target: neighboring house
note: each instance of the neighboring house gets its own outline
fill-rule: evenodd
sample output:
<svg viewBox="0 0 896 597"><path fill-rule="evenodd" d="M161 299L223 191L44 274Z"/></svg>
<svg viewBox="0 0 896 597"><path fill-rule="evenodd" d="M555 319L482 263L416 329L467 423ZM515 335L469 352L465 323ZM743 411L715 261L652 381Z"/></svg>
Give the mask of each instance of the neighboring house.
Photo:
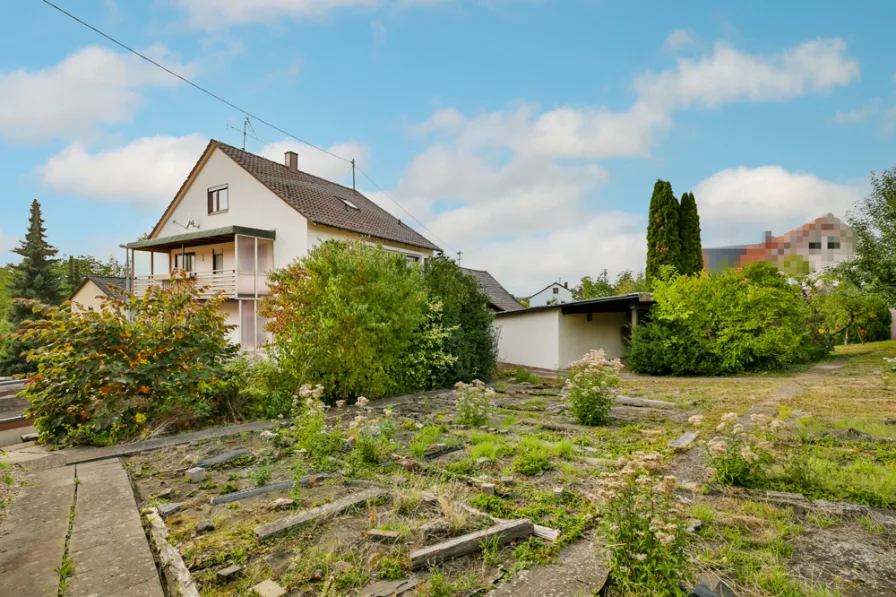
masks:
<svg viewBox="0 0 896 597"><path fill-rule="evenodd" d="M94 310L99 311L102 304L102 299L109 297L120 297L122 289L126 287L126 278L117 277L89 276L76 288L69 299L73 305L73 309Z"/></svg>
<svg viewBox="0 0 896 597"><path fill-rule="evenodd" d="M362 239L381 244L385 249L403 254L410 261L420 262L441 249L357 191L301 171L298 154L286 151L283 165L217 141L212 140L146 240L128 243L131 277L130 288L141 294L150 286L170 284L171 273L177 270L185 271L201 286L209 286L211 293L223 292L228 299L221 308L227 313L227 323L235 326L231 339L251 351L266 341L265 322L257 313L258 300L268 293L267 273L305 256L309 249L328 239L350 240Z"/></svg>
<svg viewBox="0 0 896 597"><path fill-rule="evenodd" d="M781 236L773 237L771 231L765 231L763 242L755 244L703 249L704 267L709 271L714 272L733 267L741 267L759 261L774 263L780 271L789 274L798 274L816 272L837 264L854 255L854 237L852 229L832 214L829 213Z"/></svg>
<svg viewBox="0 0 896 597"><path fill-rule="evenodd" d="M515 298L487 271L470 269L461 267L461 271L475 278L480 286L489 297L491 307L493 311L498 312L517 311L525 308L517 302Z"/></svg>
<svg viewBox="0 0 896 597"><path fill-rule="evenodd" d="M538 307L496 314L495 327L499 336L499 361L506 365L518 365L547 370L563 369L592 349L604 349L608 358L622 357L632 329L637 326L641 313L648 310L653 303L650 293L634 293Z"/></svg>
<svg viewBox="0 0 896 597"><path fill-rule="evenodd" d="M528 301L529 307L536 307L564 303L568 303L574 301L573 295L572 291L568 288L568 283L563 283L555 282L524 300Z"/></svg>

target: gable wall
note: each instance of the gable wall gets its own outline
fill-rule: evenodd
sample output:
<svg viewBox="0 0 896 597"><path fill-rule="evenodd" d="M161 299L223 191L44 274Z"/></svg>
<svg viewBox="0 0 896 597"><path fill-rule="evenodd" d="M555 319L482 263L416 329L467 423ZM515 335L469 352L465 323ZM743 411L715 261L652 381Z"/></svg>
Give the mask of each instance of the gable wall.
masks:
<svg viewBox="0 0 896 597"><path fill-rule="evenodd" d="M190 217L204 230L234 225L276 231L274 250L274 267L279 268L306 254L307 244L307 220L299 213L219 150L215 149L181 201L153 238L177 235L187 232L183 227L173 223L173 219L185 225ZM207 207L207 189L227 183L229 194L229 209L225 213L209 215Z"/></svg>

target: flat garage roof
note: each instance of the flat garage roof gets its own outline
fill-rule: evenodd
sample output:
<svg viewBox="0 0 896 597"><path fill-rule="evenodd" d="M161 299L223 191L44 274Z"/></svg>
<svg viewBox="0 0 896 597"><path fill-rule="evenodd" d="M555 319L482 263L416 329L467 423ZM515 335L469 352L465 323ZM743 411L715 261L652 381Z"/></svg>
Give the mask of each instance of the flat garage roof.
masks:
<svg viewBox="0 0 896 597"><path fill-rule="evenodd" d="M523 315L527 313L544 311L552 309L560 309L563 314L577 314L611 312L627 312L634 308L647 309L653 304L652 293L631 293L622 295L583 300L528 308L520 310L495 313L497 318Z"/></svg>

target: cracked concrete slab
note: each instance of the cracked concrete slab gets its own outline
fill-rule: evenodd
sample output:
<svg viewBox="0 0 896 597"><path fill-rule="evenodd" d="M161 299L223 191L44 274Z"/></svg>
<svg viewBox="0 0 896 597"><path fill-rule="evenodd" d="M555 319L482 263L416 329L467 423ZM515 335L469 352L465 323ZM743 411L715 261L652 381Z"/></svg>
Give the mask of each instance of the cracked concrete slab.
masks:
<svg viewBox="0 0 896 597"><path fill-rule="evenodd" d="M58 589L58 577L55 571L61 564L69 525L69 517L75 493L74 467L45 470L30 475L29 484L23 487L0 531L0 576L3 594L21 597L45 597L56 594Z"/></svg>
<svg viewBox="0 0 896 597"><path fill-rule="evenodd" d="M78 465L78 496L76 512L70 543L70 557L75 569L69 589L71 597L109 597L126 594L130 597L163 597L160 579L144 532L134 496L127 474L119 461L115 459Z"/></svg>

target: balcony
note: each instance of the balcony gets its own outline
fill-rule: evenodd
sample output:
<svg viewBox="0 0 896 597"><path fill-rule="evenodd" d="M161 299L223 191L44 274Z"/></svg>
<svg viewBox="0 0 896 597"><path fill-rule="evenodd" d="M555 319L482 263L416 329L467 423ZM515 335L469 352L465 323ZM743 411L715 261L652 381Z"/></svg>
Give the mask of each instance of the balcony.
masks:
<svg viewBox="0 0 896 597"><path fill-rule="evenodd" d="M222 293L229 299L254 299L270 293L267 273L273 269L274 231L259 230L235 226L226 227L140 241L129 244L130 254L131 287L136 295L142 295L151 287L167 288L176 283L172 272L185 272L197 287L202 288L206 298ZM135 257L138 253L142 256L139 263Z"/></svg>
<svg viewBox="0 0 896 597"><path fill-rule="evenodd" d="M235 298L237 294L237 274L235 270L223 270L211 272L196 272L188 274L188 278L194 283L196 287L202 290L202 296L206 298L222 293L229 298ZM133 278L133 290L136 295L141 296L152 287L160 287L164 290L172 287L178 281L173 279L169 273L149 276L138 276Z"/></svg>

